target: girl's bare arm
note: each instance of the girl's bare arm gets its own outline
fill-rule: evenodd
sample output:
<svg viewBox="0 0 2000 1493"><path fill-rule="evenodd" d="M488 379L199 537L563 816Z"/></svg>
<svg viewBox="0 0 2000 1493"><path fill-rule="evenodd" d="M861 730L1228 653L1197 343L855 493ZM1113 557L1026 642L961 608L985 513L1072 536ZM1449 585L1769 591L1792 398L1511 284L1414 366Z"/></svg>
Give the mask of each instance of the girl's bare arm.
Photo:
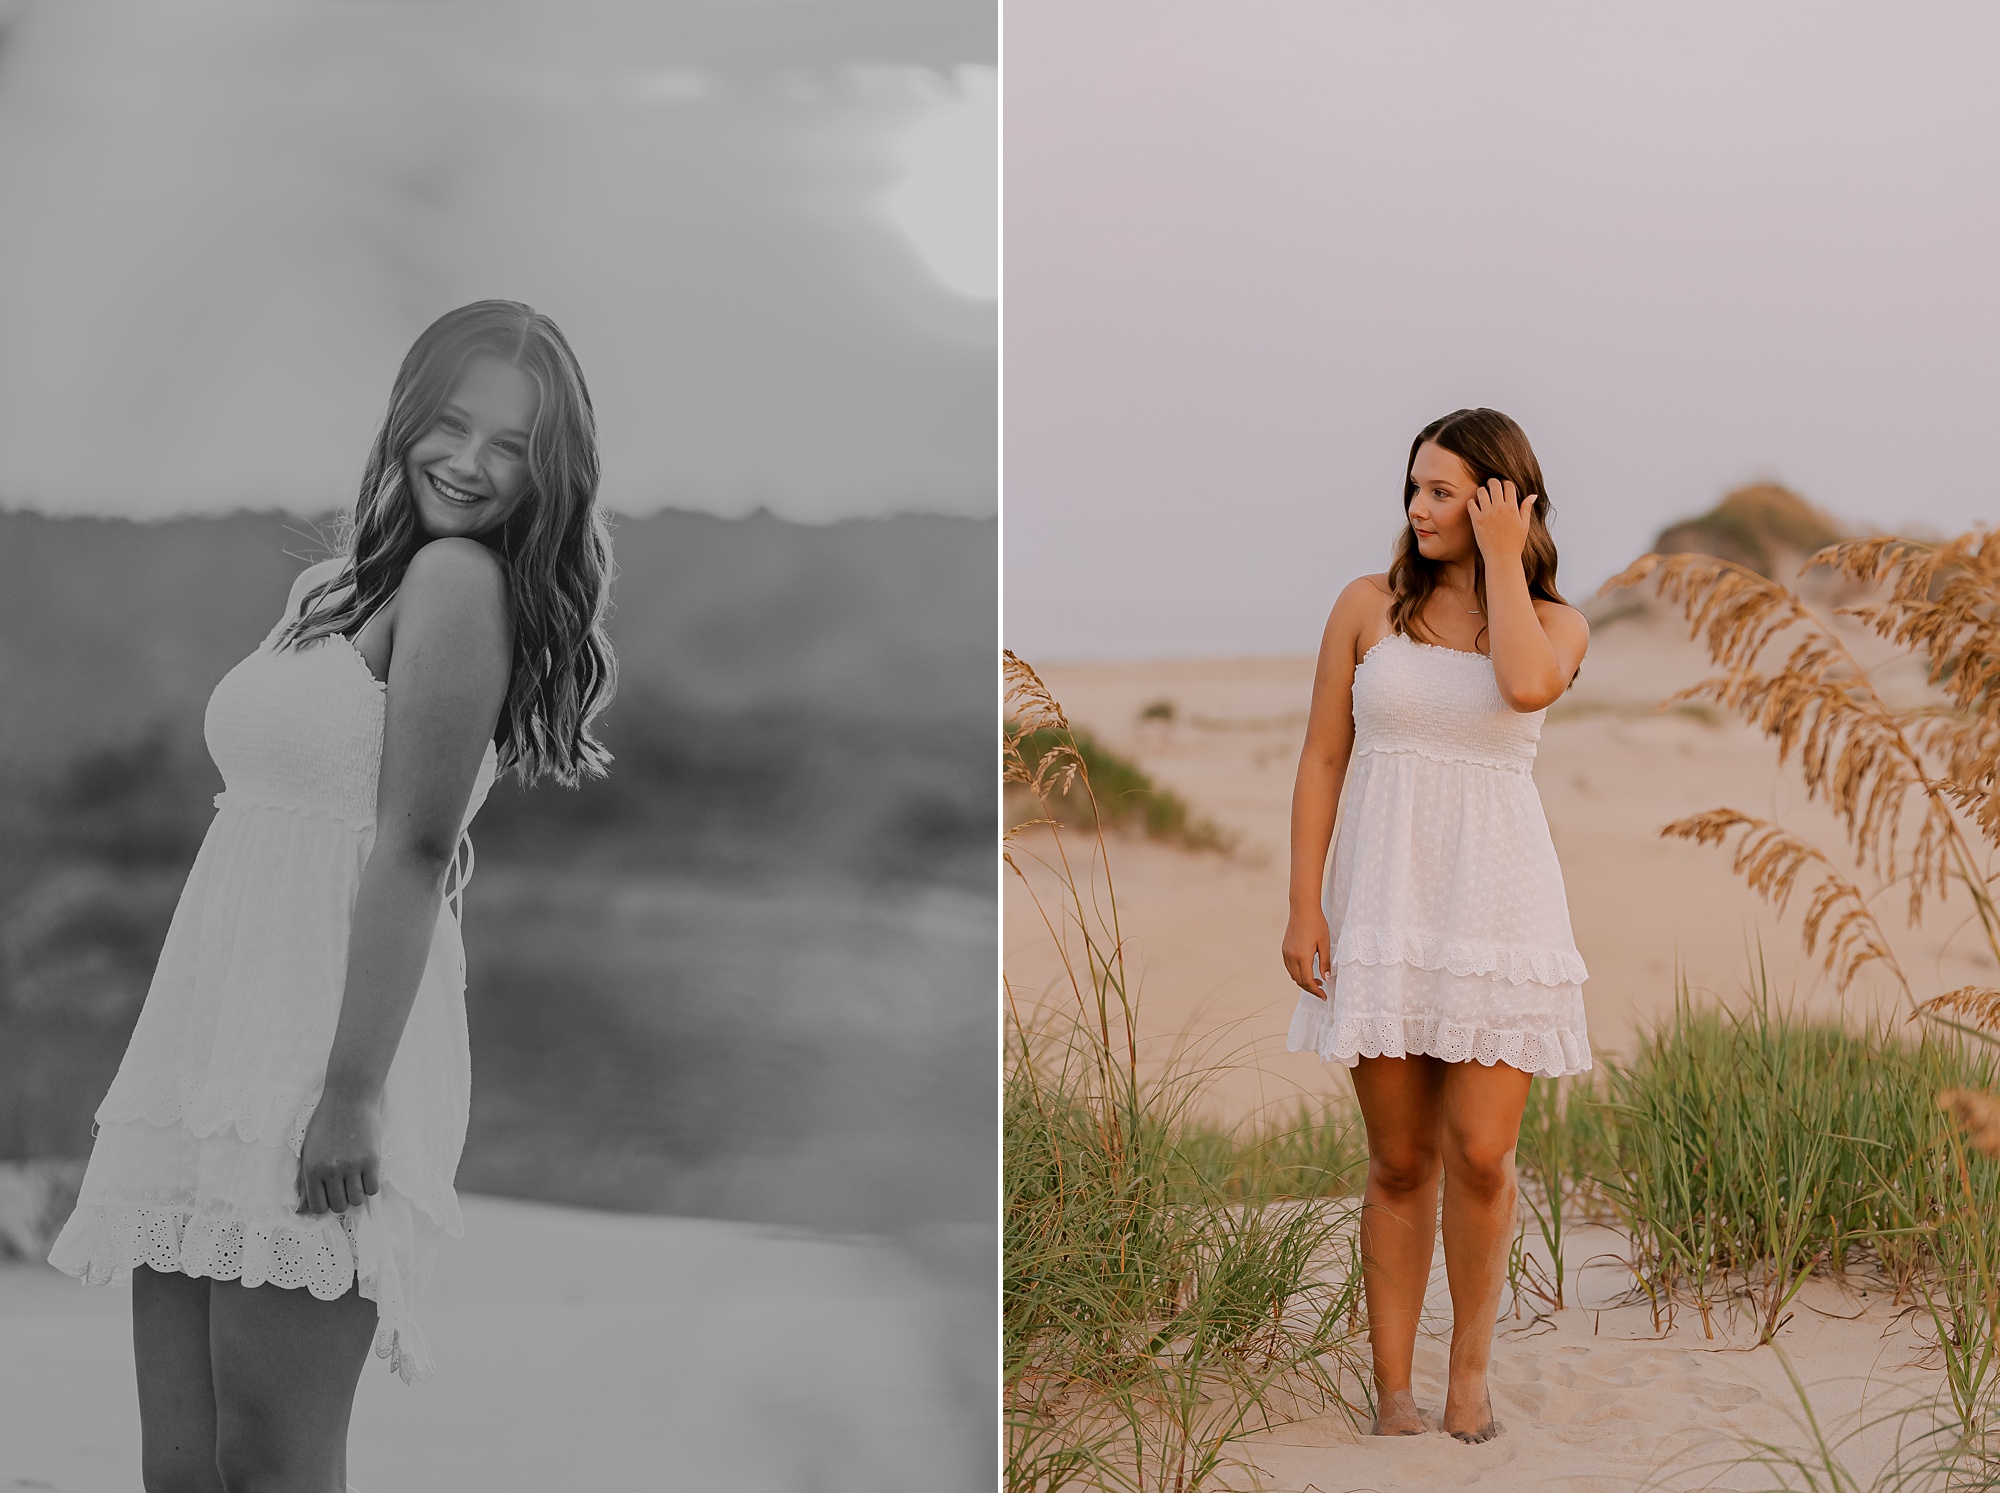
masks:
<svg viewBox="0 0 2000 1493"><path fill-rule="evenodd" d="M508 687L511 653L504 573L492 553L470 539L448 538L428 543L412 560L396 597L374 841L354 904L344 993L320 1104L312 1117L301 1157L302 1212L342 1211L378 1189L380 1097L428 958L441 906L444 881L460 836L463 814Z"/></svg>
<svg viewBox="0 0 2000 1493"><path fill-rule="evenodd" d="M1332 839L1339 800L1353 744L1352 693L1358 640L1384 605L1386 590L1372 578L1362 577L1349 584L1337 600L1323 632L1306 731L1292 797L1290 838L1289 915L1282 951L1287 972L1302 989L1321 995L1315 976L1314 960L1321 976L1330 969L1329 933L1321 901L1326 859Z"/></svg>

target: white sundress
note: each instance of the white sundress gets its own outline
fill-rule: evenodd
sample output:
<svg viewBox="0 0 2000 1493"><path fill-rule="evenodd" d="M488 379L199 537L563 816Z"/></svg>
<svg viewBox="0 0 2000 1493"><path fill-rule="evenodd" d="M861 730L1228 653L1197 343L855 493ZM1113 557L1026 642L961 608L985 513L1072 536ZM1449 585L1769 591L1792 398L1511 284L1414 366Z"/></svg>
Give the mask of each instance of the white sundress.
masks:
<svg viewBox="0 0 2000 1493"><path fill-rule="evenodd" d="M1354 737L1325 904L1333 951L1330 999L1301 991L1286 1046L1355 1066L1361 1057L1427 1054L1449 1062L1503 1063L1530 1072L1560 1077L1592 1067L1581 988L1588 971L1574 944L1562 875L1531 772L1545 711L1514 712L1500 696L1490 657L1422 643L1394 632L1370 648L1357 667L1352 688Z"/></svg>
<svg viewBox="0 0 2000 1493"><path fill-rule="evenodd" d="M470 839L463 838L410 1015L388 1073L383 1098L380 1192L346 1213L298 1214L297 1166L306 1127L320 1096L343 993L352 907L372 844L386 694L353 644L336 636L277 652L283 622L213 690L204 721L206 742L227 786L185 884L130 1044L102 1106L77 1206L49 1252L52 1265L91 1284L125 1283L136 1265L208 1278L306 1289L330 1301L355 1285L377 1305L376 1350L406 1382L432 1371L432 1356L412 1316L443 1235L463 1232L453 1181L467 1127L470 1074L457 894L470 870ZM464 819L469 825L495 777L496 756L489 743Z"/></svg>

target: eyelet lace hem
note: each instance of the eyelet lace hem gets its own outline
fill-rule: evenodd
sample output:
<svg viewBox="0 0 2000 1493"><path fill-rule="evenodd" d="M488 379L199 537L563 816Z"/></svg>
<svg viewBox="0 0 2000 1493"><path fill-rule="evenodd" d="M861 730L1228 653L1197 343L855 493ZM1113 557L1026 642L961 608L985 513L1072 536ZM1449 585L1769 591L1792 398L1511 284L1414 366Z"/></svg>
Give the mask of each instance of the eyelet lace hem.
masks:
<svg viewBox="0 0 2000 1493"><path fill-rule="evenodd" d="M435 1363L424 1335L402 1310L400 1285L382 1279L381 1262L346 1215L245 1220L211 1216L187 1207L113 1204L78 1206L49 1255L49 1264L89 1285L128 1284L136 1266L202 1278L306 1289L318 1300L337 1300L359 1281L361 1295L377 1303L378 1320L373 1349L406 1384L434 1373Z"/></svg>
<svg viewBox="0 0 2000 1493"><path fill-rule="evenodd" d="M1447 1021L1435 1016L1414 1017L1380 1016L1333 1019L1330 1002L1303 993L1287 1035L1287 1051L1313 1051L1323 1062L1337 1060L1351 1068L1363 1057L1429 1055L1449 1063L1476 1061L1489 1068L1499 1062L1529 1072L1558 1078L1590 1070L1593 1065L1587 1040L1563 1026L1546 1030L1496 1029Z"/></svg>
<svg viewBox="0 0 2000 1493"><path fill-rule="evenodd" d="M1529 949L1484 942L1455 940L1406 930L1347 926L1342 928L1334 953L1335 966L1356 963L1372 966L1401 963L1422 970L1444 970L1459 977L1486 976L1516 985L1527 984L1554 986L1583 983L1589 976L1581 954L1572 949Z"/></svg>

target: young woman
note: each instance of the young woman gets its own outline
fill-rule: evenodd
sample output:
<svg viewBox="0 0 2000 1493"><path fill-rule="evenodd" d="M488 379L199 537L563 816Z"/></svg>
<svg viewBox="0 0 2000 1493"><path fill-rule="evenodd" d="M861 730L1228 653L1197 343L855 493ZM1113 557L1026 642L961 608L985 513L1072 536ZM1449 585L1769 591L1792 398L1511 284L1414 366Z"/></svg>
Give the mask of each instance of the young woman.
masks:
<svg viewBox="0 0 2000 1493"><path fill-rule="evenodd" d="M1545 710L1572 682L1588 643L1586 620L1555 591L1556 551L1546 527L1549 503L1536 459L1521 428L1499 411L1467 408L1428 425L1413 442L1402 497L1407 520L1387 573L1357 578L1341 592L1325 629L1293 801L1289 919L1282 949L1286 969L1303 991L1287 1043L1351 1067L1371 1155L1360 1232L1379 1434L1418 1434L1426 1428L1410 1389L1414 1343L1431 1267L1442 1172L1445 1259L1454 1319L1442 1429L1469 1443L1497 1434L1486 1384L1490 1347L1516 1206L1514 1149L1532 1074L1568 1075L1591 1067L1580 986L1587 973L1573 942L1561 873L1530 772ZM1342 806L1330 880L1324 874L1338 806Z"/></svg>
<svg viewBox="0 0 2000 1493"><path fill-rule="evenodd" d="M608 756L589 731L615 683L604 625L610 566L591 401L573 353L554 323L518 302L480 301L439 318L408 352L367 465L345 555L305 570L264 643L219 682L206 708L205 738L227 786L184 889L127 1053L102 1107L78 1206L49 1254L52 1264L93 1284L131 1279L145 1486L148 1490L340 1490L352 1397L371 1344L407 1381L429 1371L432 1359L412 1315L442 1234L462 1231L452 1183L466 1129L469 1073L458 896L472 865L465 830L499 770L569 783L603 772Z"/></svg>

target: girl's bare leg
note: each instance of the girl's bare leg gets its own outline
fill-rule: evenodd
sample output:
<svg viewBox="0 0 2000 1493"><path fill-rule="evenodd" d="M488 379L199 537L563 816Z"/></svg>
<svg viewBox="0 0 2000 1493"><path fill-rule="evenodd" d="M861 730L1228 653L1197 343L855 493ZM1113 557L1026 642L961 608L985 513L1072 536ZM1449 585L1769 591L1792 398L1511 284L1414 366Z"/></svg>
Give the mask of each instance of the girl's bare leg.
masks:
<svg viewBox="0 0 2000 1493"><path fill-rule="evenodd" d="M1448 1065L1442 1084L1444 1193L1443 1224L1446 1269L1454 1309L1444 1430L1464 1441L1479 1443L1497 1434L1487 1382L1491 1346L1508 1252L1514 1235L1517 1196L1515 1153L1521 1119L1532 1076L1500 1062L1488 1067L1475 1061Z"/></svg>
<svg viewBox="0 0 2000 1493"><path fill-rule="evenodd" d="M340 1300L322 1301L304 1289L214 1281L210 1307L210 1355L214 1368L217 1461L226 1493L344 1493L346 1438L355 1389L373 1342L377 1307L352 1287Z"/></svg>
<svg viewBox="0 0 2000 1493"><path fill-rule="evenodd" d="M1441 1146L1441 1086L1446 1065L1429 1056L1361 1058L1352 1074L1368 1138L1369 1164L1359 1236L1377 1405L1376 1434L1418 1434L1425 1430L1411 1390L1412 1357L1431 1268L1436 1233Z"/></svg>
<svg viewBox="0 0 2000 1493"><path fill-rule="evenodd" d="M142 1439L142 1484L147 1493L223 1493L216 1462L216 1411L210 1367L209 1280L138 1266L132 1272L133 1333Z"/></svg>

